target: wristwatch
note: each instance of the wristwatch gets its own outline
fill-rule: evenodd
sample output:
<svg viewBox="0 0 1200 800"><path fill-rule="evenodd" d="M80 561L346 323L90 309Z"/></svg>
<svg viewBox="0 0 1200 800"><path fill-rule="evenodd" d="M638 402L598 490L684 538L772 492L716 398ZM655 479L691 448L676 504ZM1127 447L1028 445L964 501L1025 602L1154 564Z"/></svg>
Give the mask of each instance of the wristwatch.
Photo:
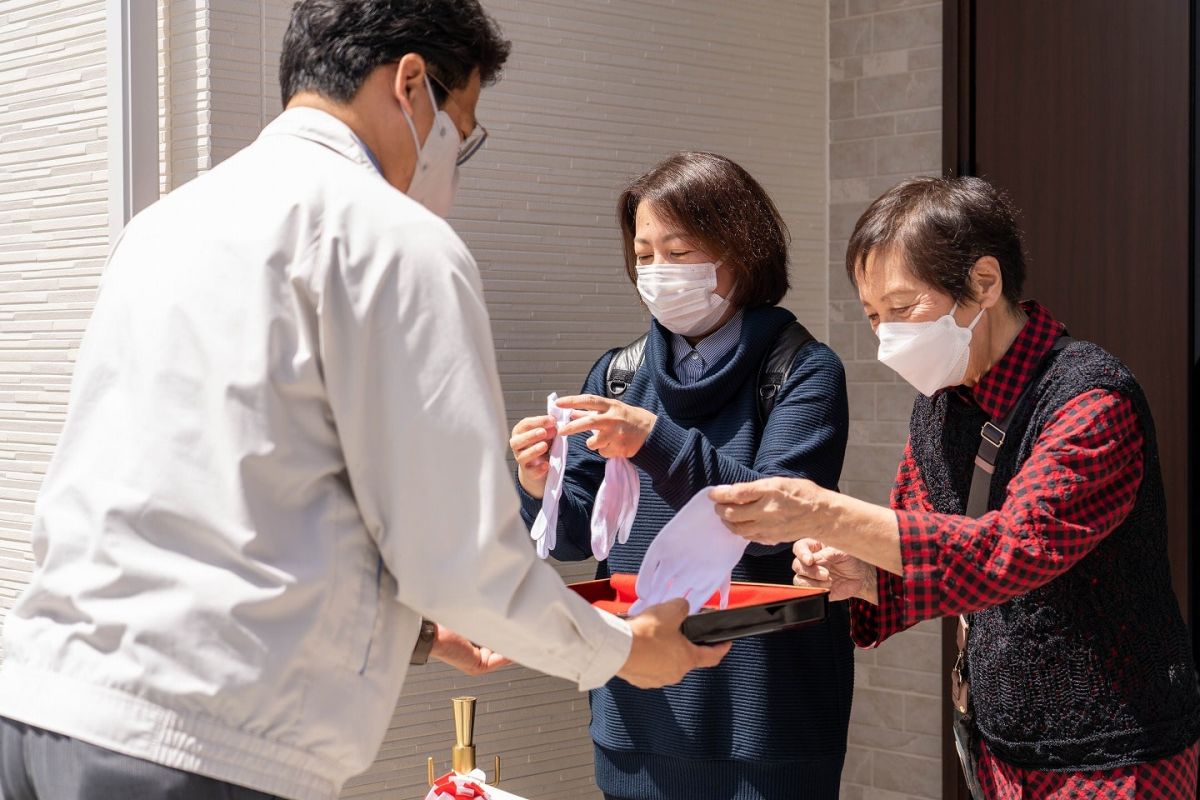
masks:
<svg viewBox="0 0 1200 800"><path fill-rule="evenodd" d="M432 649L437 637L437 623L427 619L422 619L418 637L410 659L410 665L423 665L427 663Z"/></svg>

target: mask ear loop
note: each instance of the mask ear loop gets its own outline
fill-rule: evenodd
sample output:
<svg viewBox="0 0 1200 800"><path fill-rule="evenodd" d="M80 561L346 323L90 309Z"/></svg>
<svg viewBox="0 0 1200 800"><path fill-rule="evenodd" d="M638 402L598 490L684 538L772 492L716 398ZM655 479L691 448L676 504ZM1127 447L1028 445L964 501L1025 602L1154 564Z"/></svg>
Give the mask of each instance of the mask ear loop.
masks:
<svg viewBox="0 0 1200 800"><path fill-rule="evenodd" d="M966 328L968 331L973 331L986 310L982 305L980 310L976 316ZM956 301L951 310L947 315L953 319L958 307L958 303ZM957 327L957 323L955 320L955 324Z"/></svg>
<svg viewBox="0 0 1200 800"><path fill-rule="evenodd" d="M402 107L402 113L411 132L416 150L418 163L423 149L412 117ZM436 117L441 111L438 107L435 95L428 75L425 75L424 80L429 97L436 124Z"/></svg>

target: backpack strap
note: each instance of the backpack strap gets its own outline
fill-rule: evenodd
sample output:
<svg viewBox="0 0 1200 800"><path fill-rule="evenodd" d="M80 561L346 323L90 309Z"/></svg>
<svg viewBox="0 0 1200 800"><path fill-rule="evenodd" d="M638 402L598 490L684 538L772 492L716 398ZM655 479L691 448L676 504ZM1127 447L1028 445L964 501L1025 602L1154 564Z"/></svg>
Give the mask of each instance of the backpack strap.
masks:
<svg viewBox="0 0 1200 800"><path fill-rule="evenodd" d="M782 329L761 364L758 379L758 408L760 421L764 423L773 409L780 389L787 380L796 356L800 350L816 338L799 322L793 321ZM618 400L625 392L644 361L648 334L644 334L615 353L606 370L605 386L606 396Z"/></svg>
<svg viewBox="0 0 1200 800"><path fill-rule="evenodd" d="M644 333L641 337L618 350L610 361L606 371L605 386L606 396L618 400L625 392L644 361L648 335Z"/></svg>
<svg viewBox="0 0 1200 800"><path fill-rule="evenodd" d="M779 391L788 378L796 356L802 348L816 340L800 322L792 321L780 331L760 367L758 382L758 407L760 423L765 423L775 405Z"/></svg>

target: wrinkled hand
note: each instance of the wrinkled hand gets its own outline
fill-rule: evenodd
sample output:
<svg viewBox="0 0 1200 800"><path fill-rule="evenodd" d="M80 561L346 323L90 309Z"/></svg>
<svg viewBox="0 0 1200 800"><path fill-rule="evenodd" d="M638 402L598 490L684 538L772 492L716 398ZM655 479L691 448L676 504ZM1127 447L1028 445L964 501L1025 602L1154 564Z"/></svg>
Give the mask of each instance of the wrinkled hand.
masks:
<svg viewBox="0 0 1200 800"><path fill-rule="evenodd" d="M827 546L816 540L807 538L796 542L793 547L795 558L792 565L795 575L793 582L798 587L825 589L829 591L829 599L834 602L855 597L877 604L877 571L875 567L838 549Z"/></svg>
<svg viewBox="0 0 1200 800"><path fill-rule="evenodd" d="M651 412L613 399L590 395L581 395L560 398L557 403L558 407L573 410L573 420L561 429L561 435L571 435L592 430L593 434L586 442L588 448L607 458L631 458L639 451L656 423L657 417Z"/></svg>
<svg viewBox="0 0 1200 800"><path fill-rule="evenodd" d="M549 470L549 447L557 433L557 426L554 418L548 415L524 418L514 426L509 443L518 465L518 478L522 487L531 496L540 500L543 496Z"/></svg>
<svg viewBox="0 0 1200 800"><path fill-rule="evenodd" d="M488 648L476 645L460 635L438 624L437 635L429 655L471 676L477 676L485 674L510 664L510 660L492 651Z"/></svg>
<svg viewBox="0 0 1200 800"><path fill-rule="evenodd" d="M806 479L776 477L730 486L714 487L709 495L717 504L717 514L733 532L751 541L771 545L820 536L823 520L824 499L829 491Z"/></svg>
<svg viewBox="0 0 1200 800"><path fill-rule="evenodd" d="M689 611L688 603L680 598L652 607L628 620L633 634L633 641L628 659L617 675L638 688L649 689L679 683L691 669L715 667L729 651L730 643L713 646L697 646L684 637L680 628Z"/></svg>

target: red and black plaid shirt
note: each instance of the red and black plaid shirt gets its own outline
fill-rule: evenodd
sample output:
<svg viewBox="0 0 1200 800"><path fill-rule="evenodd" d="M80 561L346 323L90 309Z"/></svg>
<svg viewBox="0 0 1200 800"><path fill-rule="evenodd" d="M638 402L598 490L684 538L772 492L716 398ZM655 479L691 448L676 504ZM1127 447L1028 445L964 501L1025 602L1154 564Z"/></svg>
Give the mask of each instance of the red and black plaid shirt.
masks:
<svg viewBox="0 0 1200 800"><path fill-rule="evenodd" d="M1070 569L1125 520L1134 505L1143 474L1143 435L1132 401L1118 393L1097 389L1082 393L1063 407L1041 432L1028 459L1008 485L1003 507L977 518L936 513L908 443L890 500L899 524L903 575L878 572L878 606L861 601L852 602L852 634L859 647L876 647L888 637L923 620L984 610L1042 586ZM999 800L1035 800L1087 797L1121 800L1196 798L1198 744L1180 754L1154 762L1115 770L1080 773L1043 772L1016 768L999 760L984 747L979 762L980 779L987 797ZM1022 305L1030 318L1007 353L973 388L960 390L993 419L1005 417L1064 328L1034 301ZM1050 487L1073 486L1067 493Z"/></svg>

